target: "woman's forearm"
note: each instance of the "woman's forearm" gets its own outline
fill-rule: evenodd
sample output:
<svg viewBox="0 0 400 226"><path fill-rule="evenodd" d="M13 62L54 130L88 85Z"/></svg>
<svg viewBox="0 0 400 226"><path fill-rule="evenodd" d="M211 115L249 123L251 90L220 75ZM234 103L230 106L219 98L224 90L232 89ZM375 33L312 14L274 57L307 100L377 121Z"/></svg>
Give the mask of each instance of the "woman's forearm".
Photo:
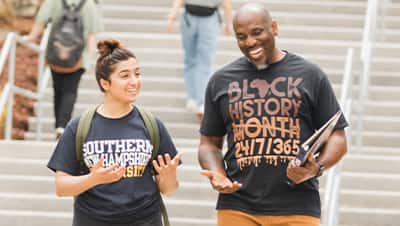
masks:
<svg viewBox="0 0 400 226"><path fill-rule="evenodd" d="M56 176L56 194L59 196L76 196L85 191L97 185L97 184L90 174L79 176L73 176L63 172L57 171Z"/></svg>
<svg viewBox="0 0 400 226"><path fill-rule="evenodd" d="M179 10L182 6L184 2L184 0L174 0L171 11L168 17L170 18L168 19L175 19L179 11Z"/></svg>
<svg viewBox="0 0 400 226"><path fill-rule="evenodd" d="M44 24L39 22L35 22L30 32L27 36L27 39L34 42L38 42L40 37L44 31L45 26Z"/></svg>
<svg viewBox="0 0 400 226"><path fill-rule="evenodd" d="M158 175L156 176L156 180L161 193L164 195L169 196L174 194L178 188L179 186L179 182L177 179L176 174L174 175L162 176Z"/></svg>

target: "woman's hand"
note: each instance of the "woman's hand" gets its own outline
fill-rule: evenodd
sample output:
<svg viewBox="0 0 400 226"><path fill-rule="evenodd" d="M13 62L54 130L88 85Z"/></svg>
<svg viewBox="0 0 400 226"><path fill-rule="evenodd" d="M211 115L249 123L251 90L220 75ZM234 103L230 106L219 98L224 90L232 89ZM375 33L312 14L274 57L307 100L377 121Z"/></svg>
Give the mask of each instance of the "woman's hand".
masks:
<svg viewBox="0 0 400 226"><path fill-rule="evenodd" d="M167 19L167 32L171 33L174 32L175 18L175 16L171 15L169 15Z"/></svg>
<svg viewBox="0 0 400 226"><path fill-rule="evenodd" d="M105 168L103 166L104 158L100 158L98 162L90 169L90 177L94 182L97 185L102 184L106 184L115 182L121 179L123 176L125 172L125 167L119 166L120 165L115 165Z"/></svg>
<svg viewBox="0 0 400 226"><path fill-rule="evenodd" d="M56 194L59 196L76 196L98 185L102 184L106 184L110 183L115 182L121 179L125 172L125 168L117 165L105 168L103 166L104 159L102 158L90 169L90 173L88 174L77 176L73 176L65 172L61 171L56 171Z"/></svg>
<svg viewBox="0 0 400 226"><path fill-rule="evenodd" d="M169 154L165 154L164 157L162 155L158 155L157 160L153 160L152 164L155 170L158 174L156 177L156 181L159 187L161 193L165 195L172 195L177 189L179 185L176 175L176 171L180 161L182 154L183 153L178 153L172 160Z"/></svg>
<svg viewBox="0 0 400 226"><path fill-rule="evenodd" d="M157 160L153 160L152 164L157 173L162 177L175 176L177 167L179 164L182 153L178 153L172 160L169 154L165 154L164 157L164 159L162 155L158 155ZM165 162L164 160L165 157Z"/></svg>

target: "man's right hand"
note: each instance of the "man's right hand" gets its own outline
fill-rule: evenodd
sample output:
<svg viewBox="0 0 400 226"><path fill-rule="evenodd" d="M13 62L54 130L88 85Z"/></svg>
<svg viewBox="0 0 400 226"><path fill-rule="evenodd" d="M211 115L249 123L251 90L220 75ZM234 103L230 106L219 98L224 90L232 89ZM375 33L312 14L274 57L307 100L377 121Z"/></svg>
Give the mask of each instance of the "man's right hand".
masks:
<svg viewBox="0 0 400 226"><path fill-rule="evenodd" d="M201 170L201 174L205 176L209 179L212 186L215 190L221 193L231 193L235 192L241 188L242 184L236 181L232 182L231 180L221 173L213 171L207 170Z"/></svg>

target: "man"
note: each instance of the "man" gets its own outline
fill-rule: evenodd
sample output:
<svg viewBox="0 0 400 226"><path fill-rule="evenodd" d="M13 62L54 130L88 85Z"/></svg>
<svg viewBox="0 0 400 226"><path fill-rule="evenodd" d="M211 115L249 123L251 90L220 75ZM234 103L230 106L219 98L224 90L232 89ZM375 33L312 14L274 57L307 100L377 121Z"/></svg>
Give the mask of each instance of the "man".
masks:
<svg viewBox="0 0 400 226"><path fill-rule="evenodd" d="M206 92L204 116L200 130L201 136L198 155L203 175L208 177L213 188L220 193L217 204L219 226L239 225L244 226L272 226L276 225L319 226L321 211L317 177L322 174L323 170L331 167L341 159L346 151L346 141L344 129L348 124L342 115L334 130L318 157L310 156L304 166L295 165L294 160L299 151L300 145L340 109L332 88L326 76L317 66L298 56L286 51L281 50L275 46L275 37L278 33L277 21L271 19L269 12L262 5L249 3L242 6L234 17L233 24L238 46L245 56L238 59L216 72L210 80ZM223 158L222 154L223 138L227 135L228 150ZM295 183L294 187L288 186L286 182L289 179Z"/></svg>
<svg viewBox="0 0 400 226"><path fill-rule="evenodd" d="M231 0L174 0L172 9L168 17L167 28L168 32L172 32L174 27L174 22L180 8L184 7L185 9L180 22L180 29L182 37L182 44L184 51L184 74L187 97L186 105L187 109L197 114L200 121L203 115L204 103L204 94L207 83L212 73L212 65L214 60L217 47L217 39L219 34L220 16L218 9L222 4L225 25L224 32L226 35L230 34L231 28Z"/></svg>

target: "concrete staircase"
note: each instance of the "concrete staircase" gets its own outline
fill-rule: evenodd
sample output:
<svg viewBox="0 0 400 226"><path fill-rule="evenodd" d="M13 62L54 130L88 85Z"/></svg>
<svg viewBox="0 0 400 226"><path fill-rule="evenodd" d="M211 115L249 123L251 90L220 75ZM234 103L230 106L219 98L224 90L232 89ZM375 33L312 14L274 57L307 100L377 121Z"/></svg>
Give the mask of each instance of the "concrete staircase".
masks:
<svg viewBox="0 0 400 226"><path fill-rule="evenodd" d="M179 151L184 152L183 163L178 173L181 184L180 191L171 198L166 199L171 221L173 226L194 225L215 225L215 210L216 194L209 185L207 180L199 176L199 168L196 157L196 149L198 142L198 123L195 116L184 109L185 98L184 85L182 77L182 53L179 33L166 33L166 18L172 1L154 0L103 0L104 18L107 31L99 36L104 37L115 37L121 40L134 51L143 70L143 87L138 103L152 111L164 121L175 141ZM362 150L353 149L345 158L340 197L340 224L357 226L396 225L400 222L400 147L400 61L399 56L400 44L400 3L396 2L385 8L386 15L379 21L382 27L377 31L378 41L375 45L369 93L370 98L367 104L363 135L365 145ZM347 47L355 47L356 59L359 58L366 1L362 0L345 1L341 0L270 0L267 4L273 16L277 18L280 25L278 43L279 47L302 55L321 66L334 85L335 90L339 93ZM57 198L54 194L53 174L44 167L54 147L52 90L50 85L44 102L43 135L44 142L0 142L1 161L0 176L2 182L0 186L0 214L2 226L71 225L72 198ZM98 103L102 95L98 89L93 75L85 74L82 79L74 115L78 115L86 108ZM240 56L234 37L220 36L215 69ZM33 140L36 136L34 130L37 120L34 116L30 121L31 132L25 138ZM361 66L357 59L354 66L354 81L357 85ZM234 10L245 0L232 0ZM352 126L356 128L354 124L356 115L352 119ZM357 86L353 89L357 95Z"/></svg>

